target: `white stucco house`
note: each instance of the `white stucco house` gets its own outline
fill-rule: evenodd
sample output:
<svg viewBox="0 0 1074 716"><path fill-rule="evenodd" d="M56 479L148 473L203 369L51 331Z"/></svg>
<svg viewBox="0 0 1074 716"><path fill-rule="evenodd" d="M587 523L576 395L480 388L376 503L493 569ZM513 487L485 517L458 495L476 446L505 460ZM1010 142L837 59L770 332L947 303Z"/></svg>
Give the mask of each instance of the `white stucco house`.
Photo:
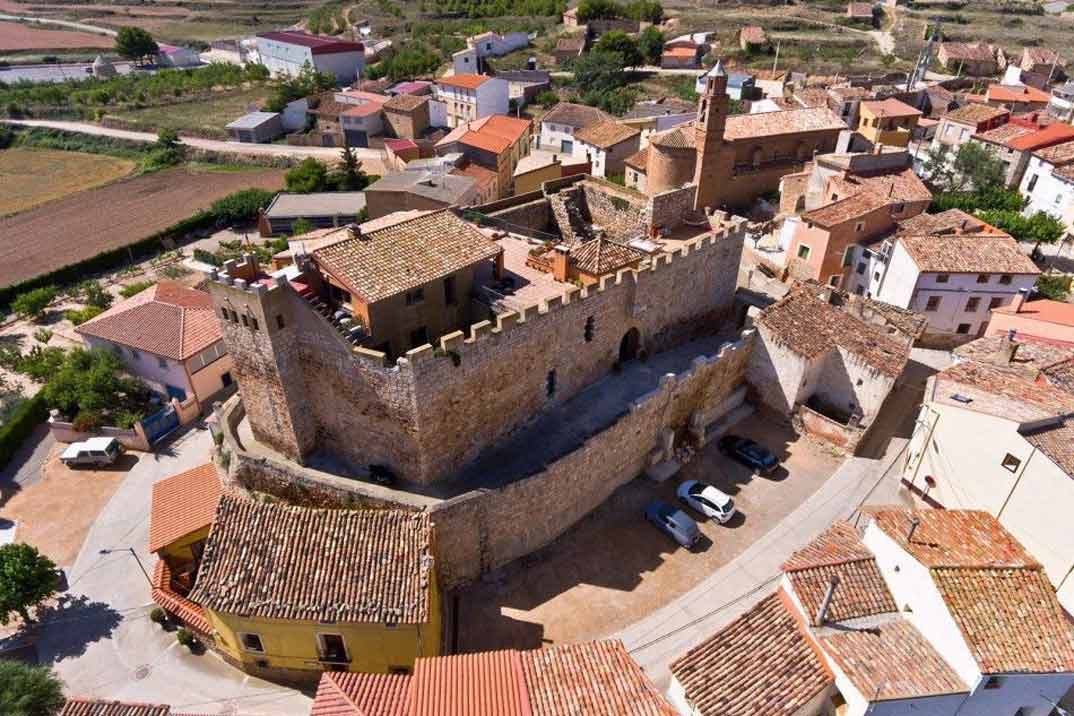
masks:
<svg viewBox="0 0 1074 716"><path fill-rule="evenodd" d="M1074 611L1074 542L1070 539L1069 516L1074 508L1074 392L1074 345L990 335L957 349L958 363L929 378L921 411L912 437L902 479L916 492L927 492L932 504L949 508L981 509L996 517L1041 563L1064 608Z"/></svg>
<svg viewBox="0 0 1074 716"><path fill-rule="evenodd" d="M696 716L898 716L917 713L926 716L1048 716L1074 682L1074 632L1039 563L992 515L982 511L881 509L864 512L858 525L839 521L784 563L776 591L670 665L672 676L668 697L680 713Z"/></svg>
<svg viewBox="0 0 1074 716"><path fill-rule="evenodd" d="M363 44L324 36L314 35L301 31L288 30L262 33L257 35L257 51L261 63L265 65L273 76L297 76L307 65L319 71L332 74L340 84L349 84L361 76L365 62L365 53Z"/></svg>
<svg viewBox="0 0 1074 716"><path fill-rule="evenodd" d="M578 130L574 135L572 154L573 158L579 161L588 161L590 165L590 174L599 177L606 177L625 174L625 160L639 150L641 131L633 127L614 121L604 121Z"/></svg>
<svg viewBox="0 0 1074 716"><path fill-rule="evenodd" d="M495 114L507 114L509 107L509 83L504 80L480 74L458 74L439 78L434 86L434 98L445 105L445 123L447 127L454 128L458 125Z"/></svg>
<svg viewBox="0 0 1074 716"><path fill-rule="evenodd" d="M503 35L491 31L468 37L466 41L467 47L452 54L452 59L454 74L461 74L484 73L486 69L484 60L489 57L499 57L529 46L529 35L524 32L510 32Z"/></svg>
<svg viewBox="0 0 1074 716"><path fill-rule="evenodd" d="M1019 187L1020 194L1028 198L1028 203L1023 212L1027 215L1042 211L1062 220L1068 234L1074 234L1074 140L1035 151L1030 156Z"/></svg>
<svg viewBox="0 0 1074 716"><path fill-rule="evenodd" d="M928 325L923 340L927 343L956 345L983 334L987 326L990 310L1008 305L1019 295L1020 290L1033 288L1040 271L1009 236L982 234L935 236L899 236L879 248L865 272L869 294L881 301L920 313L927 317Z"/></svg>
<svg viewBox="0 0 1074 716"><path fill-rule="evenodd" d="M603 122L613 120L611 116L597 108L569 102L559 102L540 118L540 130L536 137L536 148L559 153L559 152L574 156L574 134L579 130Z"/></svg>

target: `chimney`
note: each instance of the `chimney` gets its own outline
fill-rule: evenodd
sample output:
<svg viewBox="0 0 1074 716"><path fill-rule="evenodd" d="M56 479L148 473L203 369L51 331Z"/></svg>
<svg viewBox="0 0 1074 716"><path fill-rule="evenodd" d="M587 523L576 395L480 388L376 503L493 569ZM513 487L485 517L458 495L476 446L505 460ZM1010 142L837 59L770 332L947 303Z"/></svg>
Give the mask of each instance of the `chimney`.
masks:
<svg viewBox="0 0 1074 716"><path fill-rule="evenodd" d="M552 269L553 277L556 281L563 282L568 282L568 267L569 263L570 247L565 244L559 244L554 247L552 261Z"/></svg>
<svg viewBox="0 0 1074 716"><path fill-rule="evenodd" d="M839 575L832 575L825 595L816 613L813 624L814 627L819 627L824 624L832 599L840 581Z"/></svg>
<svg viewBox="0 0 1074 716"><path fill-rule="evenodd" d="M349 223L346 228L351 238L356 239L362 238L362 232L359 223Z"/></svg>
<svg viewBox="0 0 1074 716"><path fill-rule="evenodd" d="M1016 342L1016 330L1012 328L1007 333L1001 341L997 357L1000 365L1010 364L1014 359L1020 344Z"/></svg>
<svg viewBox="0 0 1074 716"><path fill-rule="evenodd" d="M1022 310L1030 289L1024 288L1018 290L1018 293L1012 301L1011 308L1013 313L1018 313Z"/></svg>
<svg viewBox="0 0 1074 716"><path fill-rule="evenodd" d="M910 527L907 534L907 542L912 543L914 534L920 523L920 519L917 517L913 517L910 523Z"/></svg>

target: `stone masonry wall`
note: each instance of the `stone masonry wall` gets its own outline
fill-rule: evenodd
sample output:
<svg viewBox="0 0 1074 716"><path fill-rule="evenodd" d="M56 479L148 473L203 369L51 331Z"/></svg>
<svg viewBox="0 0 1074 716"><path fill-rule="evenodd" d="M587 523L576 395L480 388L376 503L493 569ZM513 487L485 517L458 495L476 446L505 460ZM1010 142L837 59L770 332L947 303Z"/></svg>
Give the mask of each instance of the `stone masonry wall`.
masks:
<svg viewBox="0 0 1074 716"><path fill-rule="evenodd" d="M644 196L610 183L589 179L581 183L585 203L593 223L605 230L610 238L621 240L648 236L648 227L646 213L646 201Z"/></svg>
<svg viewBox="0 0 1074 716"><path fill-rule="evenodd" d="M552 212L548 201L543 196L521 205L499 210L488 214L490 218L508 223L507 229L513 232L525 234L531 232L553 233L552 222Z"/></svg>
<svg viewBox="0 0 1074 716"><path fill-rule="evenodd" d="M683 218L686 213L692 210L696 194L696 186L690 183L689 185L659 193L649 198L649 210L648 225L657 228L672 230L683 224Z"/></svg>

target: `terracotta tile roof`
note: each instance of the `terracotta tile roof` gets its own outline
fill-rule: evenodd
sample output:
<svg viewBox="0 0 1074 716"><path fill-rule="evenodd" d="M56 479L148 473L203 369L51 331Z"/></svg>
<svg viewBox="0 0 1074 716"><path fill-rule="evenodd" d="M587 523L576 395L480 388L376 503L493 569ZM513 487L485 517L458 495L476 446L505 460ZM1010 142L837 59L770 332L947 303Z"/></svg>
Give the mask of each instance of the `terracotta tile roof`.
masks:
<svg viewBox="0 0 1074 716"><path fill-rule="evenodd" d="M649 154L648 145L646 147L628 157L624 161L625 165L643 174L647 172L648 153Z"/></svg>
<svg viewBox="0 0 1074 716"><path fill-rule="evenodd" d="M992 49L984 44L973 44L957 42L946 42L941 44L941 47L949 59L973 61L981 62L994 61L995 59Z"/></svg>
<svg viewBox="0 0 1074 716"><path fill-rule="evenodd" d="M486 713L501 716L533 716L524 681L521 655L515 649L419 659L415 663L408 710L411 716L475 716Z"/></svg>
<svg viewBox="0 0 1074 716"><path fill-rule="evenodd" d="M1070 393L1074 393L1074 360L1070 360L1047 368L1043 371L1045 379L1048 384Z"/></svg>
<svg viewBox="0 0 1074 716"><path fill-rule="evenodd" d="M1040 271L1027 255L1022 253L1014 240L1006 236L980 234L976 235L924 236L901 236L896 240L902 244L920 272L943 273L997 273L1004 274L1037 275Z"/></svg>
<svg viewBox="0 0 1074 716"><path fill-rule="evenodd" d="M856 530L848 522L837 522L811 543L791 556L783 568L807 614L811 616L817 613L833 576L838 576L840 580L827 613L827 621L837 621L897 611L897 607L880 573L872 554L862 543Z"/></svg>
<svg viewBox="0 0 1074 716"><path fill-rule="evenodd" d="M452 170L451 174L471 177L475 179L477 185L484 190L495 184L498 180L498 173L472 162L468 162L465 166L458 168Z"/></svg>
<svg viewBox="0 0 1074 716"><path fill-rule="evenodd" d="M694 123L688 123L663 132L655 133L650 137L649 143L659 147L675 149L696 149L696 135Z"/></svg>
<svg viewBox="0 0 1074 716"><path fill-rule="evenodd" d="M671 672L683 687L687 698L700 716L791 716L832 683L832 679L777 593L767 598L670 665Z"/></svg>
<svg viewBox="0 0 1074 716"><path fill-rule="evenodd" d="M852 2L848 4L848 15L852 17L872 17L873 5L867 2Z"/></svg>
<svg viewBox="0 0 1074 716"><path fill-rule="evenodd" d="M820 87L797 89L793 94L792 98L800 107L810 108L827 107L829 97L827 89Z"/></svg>
<svg viewBox="0 0 1074 716"><path fill-rule="evenodd" d="M585 105L566 102L559 102L540 118L541 123L549 122L557 124L568 125L576 129L582 128L605 121L615 121L610 115L597 108Z"/></svg>
<svg viewBox="0 0 1074 716"><path fill-rule="evenodd" d="M739 35L740 41L744 41L749 44L766 44L768 40L764 30L759 26L745 26L741 28Z"/></svg>
<svg viewBox="0 0 1074 716"><path fill-rule="evenodd" d="M1070 477L1074 479L1074 418L1068 417L1055 424L1029 431L1021 431L1022 436L1031 444L1051 460L1058 467ZM1074 370L1074 363L1068 363L1067 367Z"/></svg>
<svg viewBox="0 0 1074 716"><path fill-rule="evenodd" d="M953 669L912 624L904 619L898 618L866 629L852 630L821 638L821 645L828 656L837 664L857 690L871 702L918 698L948 694L966 693L970 690Z"/></svg>
<svg viewBox="0 0 1074 716"><path fill-rule="evenodd" d="M946 113L943 117L951 121L975 126L1011 114L1008 110L980 104L972 103Z"/></svg>
<svg viewBox="0 0 1074 716"><path fill-rule="evenodd" d="M1027 60L1035 64L1051 64L1058 61L1058 57L1056 53L1048 48L1040 47L1025 47L1023 51L1022 61L1025 62Z"/></svg>
<svg viewBox="0 0 1074 716"><path fill-rule="evenodd" d="M1064 166L1074 162L1074 141L1068 141L1043 148L1034 152L1035 155L1047 162L1057 166Z"/></svg>
<svg viewBox="0 0 1074 716"><path fill-rule="evenodd" d="M531 121L527 119L519 119L498 115L492 115L484 119L480 126L471 125L470 130L464 133L458 140L462 143L467 144L499 154L508 150L515 144L525 137L531 125Z"/></svg>
<svg viewBox="0 0 1074 716"><path fill-rule="evenodd" d="M452 76L438 78L437 83L443 85L460 88L474 90L493 78L489 76L474 74L457 74Z"/></svg>
<svg viewBox="0 0 1074 716"><path fill-rule="evenodd" d="M356 117L362 117L374 115L381 112L383 106L379 104L369 102L357 105L351 105L346 109L341 112L341 116Z"/></svg>
<svg viewBox="0 0 1074 716"><path fill-rule="evenodd" d="M836 132L847 128L846 124L829 109L825 107L794 109L754 114L732 115L726 119L725 140L734 141L789 134L823 131Z"/></svg>
<svg viewBox="0 0 1074 716"><path fill-rule="evenodd" d="M910 166L894 171L878 171L857 173L834 177L831 183L840 189L839 196L847 196L861 190L869 191L885 199L890 203L903 202L931 202L932 194L924 183L915 173Z"/></svg>
<svg viewBox="0 0 1074 716"><path fill-rule="evenodd" d="M79 698L69 698L58 716L170 716L170 706Z"/></svg>
<svg viewBox="0 0 1074 716"><path fill-rule="evenodd" d="M190 533L211 525L221 494L220 480L214 463L208 463L154 483L152 487L149 539L149 551L155 552Z"/></svg>
<svg viewBox="0 0 1074 716"><path fill-rule="evenodd" d="M963 568L940 568L931 570L933 580L981 669L983 674L1020 673L1053 673L1074 671L1074 629L1055 595L1054 589L1040 566L1026 569L1008 568L971 569Z"/></svg>
<svg viewBox="0 0 1074 716"><path fill-rule="evenodd" d="M993 228L973 215L957 208L934 214L923 213L899 222L898 234L926 236L956 233L975 233Z"/></svg>
<svg viewBox="0 0 1074 716"><path fill-rule="evenodd" d="M830 87L827 91L830 95L834 95L840 99L845 100L860 99L869 96L870 93L868 89L861 87Z"/></svg>
<svg viewBox="0 0 1074 716"><path fill-rule="evenodd" d="M698 49L696 45L692 46L679 46L665 47L662 51L662 56L668 57L689 58L694 58L698 56Z"/></svg>
<svg viewBox="0 0 1074 716"><path fill-rule="evenodd" d="M602 122L590 125L579 130L574 133L574 139L603 149L609 149L619 144L640 136L640 130L612 120Z"/></svg>
<svg viewBox="0 0 1074 716"><path fill-rule="evenodd" d="M1025 335L1019 330L1013 343L1018 347L1012 358L1003 350L1008 339L1006 335L985 336L974 340L955 349L952 353L960 359L971 360L1010 369L1026 379L1035 381L1046 368L1074 359L1074 344L1053 341ZM1009 310L993 309L993 313L1003 313L1007 315L1015 315Z"/></svg>
<svg viewBox="0 0 1074 716"><path fill-rule="evenodd" d="M543 649L521 652L521 660L533 716L575 716L579 714L590 716L675 716L676 712L664 698L618 639L574 644L558 645Z"/></svg>
<svg viewBox="0 0 1074 716"><path fill-rule="evenodd" d="M861 102L861 107L869 110L874 116L881 117L897 117L920 116L922 112L911 106L894 98L888 98L881 100L870 100Z"/></svg>
<svg viewBox="0 0 1074 716"><path fill-rule="evenodd" d="M892 340L880 326L865 322L821 300L806 290L793 290L781 300L765 309L757 320L758 324L770 330L774 340L784 345L794 352L809 358L813 358L838 348L848 352L889 377L898 377L909 357L909 348Z"/></svg>
<svg viewBox="0 0 1074 716"><path fill-rule="evenodd" d="M379 674L352 672L327 672L321 675L314 701L309 716L406 716L407 698L413 676L401 674Z"/></svg>
<svg viewBox="0 0 1074 716"><path fill-rule="evenodd" d="M182 596L174 591L171 585L172 574L167 564L162 560L158 560L153 573L151 596L153 601L168 612L174 615L190 628L204 635L212 635L213 629L205 614L204 609L199 605Z"/></svg>
<svg viewBox="0 0 1074 716"><path fill-rule="evenodd" d="M1010 146L1011 141L1027 135L1036 133L1037 130L1010 122L998 127L973 135L974 139L988 142L1004 146Z"/></svg>
<svg viewBox="0 0 1074 716"><path fill-rule="evenodd" d="M852 221L858 220L882 209L886 209L890 202L886 197L872 191L859 191L851 195L812 210L806 212L801 215L802 220L811 224L827 229Z"/></svg>
<svg viewBox="0 0 1074 716"><path fill-rule="evenodd" d="M162 281L157 284L114 306L98 316L82 324L75 329L78 333L99 338L167 358L184 361L221 340L222 336L218 320L209 294L172 281Z"/></svg>
<svg viewBox="0 0 1074 716"><path fill-rule="evenodd" d="M1037 568L1038 563L1012 535L989 513L977 510L880 510L871 513L876 526L926 567L969 568ZM919 521L911 542L906 539L914 518Z"/></svg>
<svg viewBox="0 0 1074 716"><path fill-rule="evenodd" d="M1020 377L1012 370L974 361L963 361L940 371L934 378L932 400L978 412L1000 416L1019 422L1032 422L1065 415L1074 411L1074 396L1055 386ZM955 394L967 400L955 401Z"/></svg>
<svg viewBox="0 0 1074 716"><path fill-rule="evenodd" d="M1032 87L1020 85L1008 85L994 84L989 86L986 95L987 101L998 102L1023 103L1028 102L1047 104L1051 98L1051 94Z"/></svg>
<svg viewBox="0 0 1074 716"><path fill-rule="evenodd" d="M644 253L629 246L612 241L602 237L587 240L571 249L570 259L577 269L592 276L598 276L609 274L638 262L645 257Z"/></svg>
<svg viewBox="0 0 1074 716"><path fill-rule="evenodd" d="M323 510L259 503L225 495L221 500L206 546L198 578L190 599L214 611L265 618L308 621L331 620L347 623L386 623L421 624L429 620L428 596L433 575L430 549L431 523L427 514L388 510Z"/></svg>
<svg viewBox="0 0 1074 716"><path fill-rule="evenodd" d="M375 302L448 275L465 267L495 257L503 250L474 227L445 209L385 228L341 241L313 252L314 259L367 302Z"/></svg>

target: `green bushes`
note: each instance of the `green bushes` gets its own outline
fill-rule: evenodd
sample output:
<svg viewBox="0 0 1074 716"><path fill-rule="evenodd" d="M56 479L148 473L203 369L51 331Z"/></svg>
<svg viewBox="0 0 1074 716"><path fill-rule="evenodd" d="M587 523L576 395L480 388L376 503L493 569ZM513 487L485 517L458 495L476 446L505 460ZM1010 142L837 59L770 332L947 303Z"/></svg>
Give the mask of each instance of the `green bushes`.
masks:
<svg viewBox="0 0 1074 716"><path fill-rule="evenodd" d="M267 207L275 195L274 192L260 189L248 189L239 191L224 197L216 201L210 206L209 213L216 224L222 226L245 222L257 218L260 210Z"/></svg>
<svg viewBox="0 0 1074 716"><path fill-rule="evenodd" d="M978 212L978 216L984 221L1009 234L1018 241L1032 243L1053 243L1064 235L1064 227L1061 221L1047 213L1038 211L1028 217L1017 211L992 209Z"/></svg>
<svg viewBox="0 0 1074 716"><path fill-rule="evenodd" d="M224 262L213 253L203 249L198 248L193 251L193 258L196 261L214 266L222 266Z"/></svg>
<svg viewBox="0 0 1074 716"><path fill-rule="evenodd" d="M140 380L119 375L122 365L117 357L100 349L88 350L76 348L65 355L62 363L49 379L41 392L49 406L74 422L77 429L87 431L103 425L126 427L143 416L150 397L150 389Z"/></svg>
<svg viewBox="0 0 1074 716"><path fill-rule="evenodd" d="M394 52L389 51L385 58L379 62L366 68L366 78L374 80L386 77L394 82L424 75L429 75L435 72L443 61L442 56L423 43L415 42L406 45Z"/></svg>
<svg viewBox="0 0 1074 716"><path fill-rule="evenodd" d="M929 213L937 213L956 208L971 213L981 210L1021 211L1028 201L1016 191L1002 188L994 188L981 191L948 192L936 194L929 208Z"/></svg>
<svg viewBox="0 0 1074 716"><path fill-rule="evenodd" d="M120 295L124 298L129 298L149 288L155 284L151 281L140 281L124 287L120 290Z"/></svg>
<svg viewBox="0 0 1074 716"><path fill-rule="evenodd" d="M103 310L111 307L114 297L104 289L98 281L92 279L84 281L78 285L73 293L82 302L90 306Z"/></svg>
<svg viewBox="0 0 1074 716"><path fill-rule="evenodd" d="M42 396L38 395L26 400L16 407L10 418L0 428L0 469L7 464L26 438L30 435L35 427L46 420L48 416L48 410L46 402Z"/></svg>
<svg viewBox="0 0 1074 716"><path fill-rule="evenodd" d="M54 286L42 286L17 295L12 302L12 308L18 316L36 321L42 317L46 308L58 296L58 289Z"/></svg>
<svg viewBox="0 0 1074 716"><path fill-rule="evenodd" d="M38 383L44 383L63 363L65 353L62 348L52 347L34 346L24 356L16 347L8 346L0 347L0 365L9 370L27 375L34 381Z"/></svg>
<svg viewBox="0 0 1074 716"><path fill-rule="evenodd" d="M1041 274L1036 283L1036 290L1044 297L1052 300L1061 301L1065 301L1070 291L1072 281L1072 277L1068 275L1052 274Z"/></svg>
<svg viewBox="0 0 1074 716"><path fill-rule="evenodd" d="M435 0L434 5L437 12L443 14L464 14L470 18L486 18L516 16L553 16L560 15L566 8L566 0Z"/></svg>
<svg viewBox="0 0 1074 716"><path fill-rule="evenodd" d="M87 306L81 309L72 309L65 311L64 315L66 319L70 321L77 326L101 314L105 309L95 306Z"/></svg>

